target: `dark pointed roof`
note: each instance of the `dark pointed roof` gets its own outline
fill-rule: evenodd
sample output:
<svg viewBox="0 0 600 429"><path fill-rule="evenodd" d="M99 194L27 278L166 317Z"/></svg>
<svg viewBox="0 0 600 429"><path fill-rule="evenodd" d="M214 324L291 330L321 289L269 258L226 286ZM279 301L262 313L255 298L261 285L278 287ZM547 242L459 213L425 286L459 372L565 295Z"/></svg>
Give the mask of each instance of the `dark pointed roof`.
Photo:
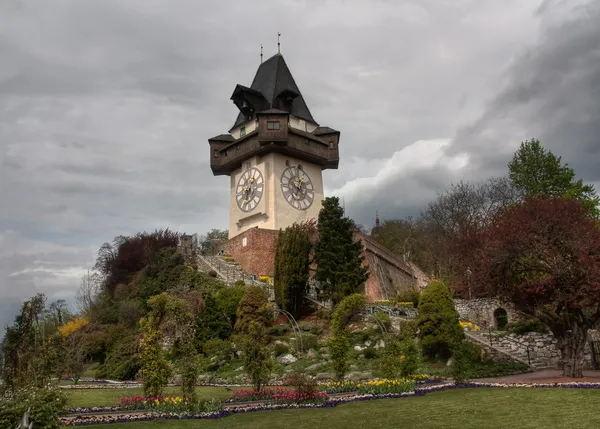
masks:
<svg viewBox="0 0 600 429"><path fill-rule="evenodd" d="M245 87L241 85L236 86L232 99L239 95L240 91L244 91L248 89L252 92L251 96L260 93L264 98L265 104L270 108L274 108L285 111L295 116L306 120L318 125L312 116L306 104L282 55L276 54L262 63L259 67L250 88ZM244 116L240 111L232 129L242 124L246 121ZM287 98L292 100L290 105L285 105L283 101ZM261 106L256 106L257 111L266 110Z"/></svg>

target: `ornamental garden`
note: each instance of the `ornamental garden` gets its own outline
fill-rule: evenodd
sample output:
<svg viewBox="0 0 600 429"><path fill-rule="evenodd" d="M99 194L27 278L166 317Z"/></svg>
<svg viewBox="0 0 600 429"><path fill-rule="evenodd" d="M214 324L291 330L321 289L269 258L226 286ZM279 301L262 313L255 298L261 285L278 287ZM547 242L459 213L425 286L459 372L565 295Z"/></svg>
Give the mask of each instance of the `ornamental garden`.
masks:
<svg viewBox="0 0 600 429"><path fill-rule="evenodd" d="M118 238L102 246L93 270L81 280L77 312L71 312L63 301L49 302L40 294L25 301L13 325L7 327L2 345L0 428L35 427L54 428L83 425L122 427L341 427L358 420L371 427L507 427L598 427L600 419L593 411L600 385L582 378L588 335L600 320L600 234L597 221L597 197L535 141L524 143L511 164L504 194L515 191L515 199L485 210L492 218L462 216L454 220L452 243L440 241L439 230L432 237L422 225L385 222L376 238L389 249L407 249L394 241L409 228L414 259L438 268L423 290L409 289L386 300L368 303L360 289L370 274L362 263L360 244L353 240L354 222L345 216L337 198L326 198L316 223L295 225L280 232L275 259L275 276L258 282L227 284L199 263L184 260L179 247L179 234L165 229ZM502 299L524 318L505 327L514 335L538 330L554 337L562 376L573 380L546 384L502 383L488 379L529 373L533 366L519 360L504 359L476 336L487 330L475 320L460 319L456 303L473 297ZM455 209L447 209L458 195L464 203L473 189L462 185L439 198L421 220L431 227ZM548 166L554 162L556 183L552 194L524 180L535 165ZM479 219L478 223L464 225L464 219ZM565 188L563 194L555 192L559 184ZM481 201L473 198L472 209Z"/></svg>

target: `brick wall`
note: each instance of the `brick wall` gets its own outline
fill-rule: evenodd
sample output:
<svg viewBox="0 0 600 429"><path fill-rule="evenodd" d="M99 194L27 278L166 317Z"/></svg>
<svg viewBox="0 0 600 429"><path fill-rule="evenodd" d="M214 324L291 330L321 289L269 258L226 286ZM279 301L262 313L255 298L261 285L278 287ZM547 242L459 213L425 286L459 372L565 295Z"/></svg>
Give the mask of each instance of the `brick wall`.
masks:
<svg viewBox="0 0 600 429"><path fill-rule="evenodd" d="M363 246L363 250L362 254L365 258L364 265L369 267L370 276L367 282L365 291L368 301L372 302L376 300L390 298L401 292L414 287L421 288L425 286L429 280L425 274L413 264L401 260L370 237L357 231L355 238L361 240Z"/></svg>
<svg viewBox="0 0 600 429"><path fill-rule="evenodd" d="M234 237L224 244L222 249L233 257L236 262L243 268L245 272L251 275L262 276L274 276L274 262L277 243L278 231L274 230L256 228L252 228Z"/></svg>
<svg viewBox="0 0 600 429"><path fill-rule="evenodd" d="M425 274L415 266L398 258L371 238L357 231L354 239L361 240L363 247L364 265L369 267L370 273L364 292L370 302L380 299L391 298L400 292L415 286L421 288L425 286L429 280ZM278 231L266 229L252 228L236 236L223 245L221 249L230 254L241 267L250 275L263 276L274 276L274 262L277 243ZM311 234L311 241L315 242L318 238L314 230ZM310 267L313 275L316 268L314 264Z"/></svg>

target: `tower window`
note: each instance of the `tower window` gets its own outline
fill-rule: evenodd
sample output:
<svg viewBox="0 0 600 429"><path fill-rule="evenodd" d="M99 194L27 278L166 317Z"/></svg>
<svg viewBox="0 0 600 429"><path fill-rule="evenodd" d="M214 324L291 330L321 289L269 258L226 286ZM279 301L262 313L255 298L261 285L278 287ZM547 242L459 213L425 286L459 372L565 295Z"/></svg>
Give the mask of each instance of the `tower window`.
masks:
<svg viewBox="0 0 600 429"><path fill-rule="evenodd" d="M329 149L334 149L335 147L334 142L332 141L330 142L329 143Z"/></svg>
<svg viewBox="0 0 600 429"><path fill-rule="evenodd" d="M214 150L214 157L217 158L218 158L218 150Z"/></svg>
<svg viewBox="0 0 600 429"><path fill-rule="evenodd" d="M280 122L278 121L267 121L267 129L270 130L280 130Z"/></svg>
<svg viewBox="0 0 600 429"><path fill-rule="evenodd" d="M240 137L242 137L246 135L246 127L244 126L243 125L240 129Z"/></svg>

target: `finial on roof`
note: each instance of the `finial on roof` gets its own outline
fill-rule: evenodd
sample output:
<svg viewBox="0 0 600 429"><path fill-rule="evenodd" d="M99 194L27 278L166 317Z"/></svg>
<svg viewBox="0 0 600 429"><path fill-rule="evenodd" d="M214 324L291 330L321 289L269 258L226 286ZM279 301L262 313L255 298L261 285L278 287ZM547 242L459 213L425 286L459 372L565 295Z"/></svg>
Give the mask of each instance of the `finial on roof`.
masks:
<svg viewBox="0 0 600 429"><path fill-rule="evenodd" d="M379 227L380 225L380 220L378 215L378 211L376 209L376 217L375 221L376 227Z"/></svg>
<svg viewBox="0 0 600 429"><path fill-rule="evenodd" d="M263 61L263 46L262 44L260 45L261 49L260 53L261 65Z"/></svg>
<svg viewBox="0 0 600 429"><path fill-rule="evenodd" d="M278 44L277 42L278 48L278 54L280 54L280 39L281 33L278 32Z"/></svg>

